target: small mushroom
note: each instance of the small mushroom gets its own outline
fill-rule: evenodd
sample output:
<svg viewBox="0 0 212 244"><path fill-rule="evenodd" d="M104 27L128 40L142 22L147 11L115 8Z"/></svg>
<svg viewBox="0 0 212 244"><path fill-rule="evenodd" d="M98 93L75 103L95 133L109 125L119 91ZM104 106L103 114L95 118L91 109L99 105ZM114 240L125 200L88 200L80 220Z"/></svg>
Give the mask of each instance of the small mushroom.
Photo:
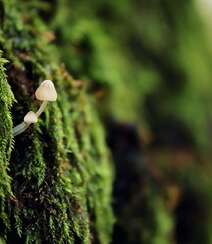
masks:
<svg viewBox="0 0 212 244"><path fill-rule="evenodd" d="M32 111L30 111L25 115L24 120L22 123L13 128L13 136L16 136L23 132L28 128L30 124L35 123L38 121L38 118L42 112L43 112L49 101L56 101L57 97L57 93L53 83L51 80L44 80L37 89L35 93L36 98L41 101L42 101L42 103L40 107L36 113L35 113Z"/></svg>
<svg viewBox="0 0 212 244"><path fill-rule="evenodd" d="M30 111L25 115L24 120L21 124L20 124L13 128L13 136L15 136L25 131L30 125L30 124L35 123L38 121L38 117L37 116L33 111Z"/></svg>
<svg viewBox="0 0 212 244"><path fill-rule="evenodd" d="M38 117L39 117L42 112L43 112L49 101L52 102L52 101L56 101L57 97L57 93L53 83L51 80L44 80L37 89L35 93L36 98L41 101L43 101L39 109L36 113Z"/></svg>

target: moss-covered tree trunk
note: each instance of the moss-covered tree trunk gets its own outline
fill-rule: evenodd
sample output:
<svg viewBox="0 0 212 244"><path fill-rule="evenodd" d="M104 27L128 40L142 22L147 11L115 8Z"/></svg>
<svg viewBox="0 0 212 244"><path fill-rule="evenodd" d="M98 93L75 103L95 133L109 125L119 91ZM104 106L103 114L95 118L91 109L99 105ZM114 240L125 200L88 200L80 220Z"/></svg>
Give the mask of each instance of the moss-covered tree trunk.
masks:
<svg viewBox="0 0 212 244"><path fill-rule="evenodd" d="M95 100L86 91L87 83L82 81L73 79L60 62L57 47L50 42L54 42L54 35L46 24L50 14L45 15L46 5L38 1L3 0L0 4L0 48L1 52L0 63L0 234L2 243L88 243L93 242L98 243L108 243L110 239L113 220L111 208L111 192L112 170L110 162L110 157L106 148L104 131L95 108ZM58 102L50 103L37 124L32 126L25 132L13 138L12 128L23 120L24 115L30 110L35 111L40 105L34 95L35 90L44 79L50 79L54 81L58 94Z"/></svg>
<svg viewBox="0 0 212 244"><path fill-rule="evenodd" d="M22 0L0 0L0 244L33 243L57 244L61 243L128 244L171 244L211 244L212 205L211 144L211 59L211 36L207 35L196 6L196 0ZM37 123L18 136L13 137L12 128L23 121L24 116L29 110L36 111L40 105L34 94L37 87L44 79L51 79L55 84L58 94L57 102L49 103L47 108ZM111 157L105 142L106 137L113 157L115 171L111 162ZM112 236L113 220L116 220ZM113 202L111 196L113 179ZM111 202L113 203L114 217L111 208Z"/></svg>

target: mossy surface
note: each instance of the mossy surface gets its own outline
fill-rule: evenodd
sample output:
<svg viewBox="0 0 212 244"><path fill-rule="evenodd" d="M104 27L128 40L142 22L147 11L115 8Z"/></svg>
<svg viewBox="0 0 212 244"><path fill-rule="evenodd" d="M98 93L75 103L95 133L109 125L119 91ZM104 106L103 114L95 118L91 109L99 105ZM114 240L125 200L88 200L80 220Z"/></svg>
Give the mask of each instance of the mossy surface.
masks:
<svg viewBox="0 0 212 244"><path fill-rule="evenodd" d="M203 28L193 0L183 1L155 0L80 0L27 0L0 0L0 167L1 171L0 182L0 243L110 243L113 221L111 206L111 193L113 174L111 159L105 143L105 134L112 138L113 145L109 145L115 162L114 207L117 220L113 237L113 243L138 243L163 244L175 242L180 243L211 243L211 168L208 163L197 165L206 158L210 162L210 156L203 155L206 150L210 154L210 124L211 84L210 80L211 46L206 41ZM34 97L35 90L44 79L53 79L58 92L58 102L50 103L38 123L17 137L12 138L12 127L20 123L26 113L30 110L36 111L40 104ZM187 227L182 219L186 219L189 223ZM140 140L146 145L143 150ZM201 213L195 220L196 212Z"/></svg>
<svg viewBox="0 0 212 244"><path fill-rule="evenodd" d="M94 242L109 243L113 221L111 206L112 168L109 154L106 147L104 131L95 109L95 100L87 94L87 86L85 82L74 80L60 63L58 51L52 42L53 34L42 19L39 10L43 8L43 4L32 7L35 2L31 0L29 3L12 0L5 0L0 3L1 26L0 33L0 48L2 52L0 63L0 163L1 170L0 185L1 220L0 225L0 234L6 243L89 243ZM48 78L54 81L58 94L57 102L49 104L37 125L32 126L22 134L12 139L12 125L16 125L21 122L27 111L37 109L41 103L35 100L34 93L40 82Z"/></svg>
<svg viewBox="0 0 212 244"><path fill-rule="evenodd" d="M10 110L14 101L14 97L10 88L8 84L5 72L5 68L4 65L8 62L0 56L0 125L1 123L0 132L0 168L1 172L0 183L0 217L5 226L9 227L9 219L6 213L5 206L8 199L12 196L11 183L11 179L8 173L9 169L9 163L10 155L12 148L12 119Z"/></svg>

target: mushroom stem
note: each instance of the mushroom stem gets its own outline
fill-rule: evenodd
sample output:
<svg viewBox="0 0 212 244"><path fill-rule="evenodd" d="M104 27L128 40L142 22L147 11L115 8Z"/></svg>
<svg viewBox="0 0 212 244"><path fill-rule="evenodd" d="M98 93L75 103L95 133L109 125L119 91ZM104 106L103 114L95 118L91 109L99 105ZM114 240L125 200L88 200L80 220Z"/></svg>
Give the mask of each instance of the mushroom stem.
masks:
<svg viewBox="0 0 212 244"><path fill-rule="evenodd" d="M38 119L37 115L32 111L30 111L25 115L24 120L24 121L15 127L13 129L13 136L16 136L20 134L26 130L30 125L31 124L36 123Z"/></svg>
<svg viewBox="0 0 212 244"><path fill-rule="evenodd" d="M48 103L48 101L43 101L40 107L36 113L37 117L39 117L46 107Z"/></svg>
<svg viewBox="0 0 212 244"><path fill-rule="evenodd" d="M22 122L22 123L13 128L13 135L14 137L22 133L23 132L28 128L30 124L26 123L27 122Z"/></svg>
<svg viewBox="0 0 212 244"><path fill-rule="evenodd" d="M26 130L30 125L32 123L27 123L23 121L22 123L13 128L13 135L14 137L20 134ZM37 117L38 118L44 110L46 107L48 103L48 101L43 101L40 107L36 113Z"/></svg>

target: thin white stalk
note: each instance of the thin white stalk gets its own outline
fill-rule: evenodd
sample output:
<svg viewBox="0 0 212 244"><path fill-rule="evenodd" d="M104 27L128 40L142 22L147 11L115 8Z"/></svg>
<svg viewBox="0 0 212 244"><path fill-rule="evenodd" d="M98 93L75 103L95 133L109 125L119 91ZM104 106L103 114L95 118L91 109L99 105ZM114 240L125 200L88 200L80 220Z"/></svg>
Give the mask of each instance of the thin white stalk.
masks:
<svg viewBox="0 0 212 244"><path fill-rule="evenodd" d="M48 101L43 101L40 107L36 113L37 116L39 117L46 107L48 103Z"/></svg>
<svg viewBox="0 0 212 244"><path fill-rule="evenodd" d="M28 128L30 124L26 123L27 122L22 122L22 123L13 128L13 135L14 137L22 133L23 132Z"/></svg>
<svg viewBox="0 0 212 244"><path fill-rule="evenodd" d="M31 123L22 122L22 123L13 128L13 135L14 137L20 134L26 130L30 125ZM39 117L46 107L48 103L48 101L43 101L40 107L36 113L37 117Z"/></svg>

